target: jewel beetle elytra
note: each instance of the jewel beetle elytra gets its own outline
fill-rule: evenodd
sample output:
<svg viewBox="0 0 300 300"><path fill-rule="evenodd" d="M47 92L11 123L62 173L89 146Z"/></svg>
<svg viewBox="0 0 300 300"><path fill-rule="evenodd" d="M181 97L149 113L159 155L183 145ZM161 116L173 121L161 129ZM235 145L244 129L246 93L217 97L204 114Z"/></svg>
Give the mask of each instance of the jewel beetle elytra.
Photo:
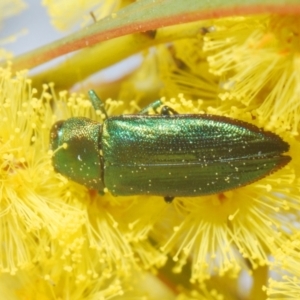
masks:
<svg viewBox="0 0 300 300"><path fill-rule="evenodd" d="M284 141L277 135L259 128L251 124L231 118L205 114L179 114L171 108L163 105L159 100L149 105L137 114L124 115L108 117L103 104L93 91L89 91L89 96L95 109L101 111L107 118L101 123L82 117L75 117L54 123L50 135L50 144L53 151L53 165L55 170L68 178L102 194L106 188L114 195L153 195L162 196L169 203L174 197L189 196L200 196L222 192L246 185L265 177L286 165L291 159L289 155L282 155L289 150L289 144ZM151 109L158 113L154 115L148 115ZM160 114L156 111L161 106Z"/></svg>

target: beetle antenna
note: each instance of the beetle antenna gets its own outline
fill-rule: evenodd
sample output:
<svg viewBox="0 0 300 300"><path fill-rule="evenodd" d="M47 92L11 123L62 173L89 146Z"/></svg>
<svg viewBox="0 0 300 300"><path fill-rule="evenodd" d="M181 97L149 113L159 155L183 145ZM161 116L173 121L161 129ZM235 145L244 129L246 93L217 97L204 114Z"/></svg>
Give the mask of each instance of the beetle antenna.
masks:
<svg viewBox="0 0 300 300"><path fill-rule="evenodd" d="M105 119L109 118L108 117L108 115L104 106L104 104L101 100L97 95L94 90L89 90L88 93L90 99L94 109L96 110L94 111L99 111L103 114L105 115Z"/></svg>

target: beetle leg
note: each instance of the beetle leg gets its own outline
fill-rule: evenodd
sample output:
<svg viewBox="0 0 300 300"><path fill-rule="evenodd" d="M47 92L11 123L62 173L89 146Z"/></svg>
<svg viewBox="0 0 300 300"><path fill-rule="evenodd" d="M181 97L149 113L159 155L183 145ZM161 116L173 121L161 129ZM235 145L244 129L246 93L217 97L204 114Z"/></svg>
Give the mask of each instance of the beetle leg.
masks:
<svg viewBox="0 0 300 300"><path fill-rule="evenodd" d="M169 204L169 203L173 203L172 202L175 197L169 196L165 196L164 199L165 202Z"/></svg>
<svg viewBox="0 0 300 300"><path fill-rule="evenodd" d="M138 114L141 114L148 115L152 109L156 114L166 115L177 114L179 113L175 111L175 110L168 106L163 106L163 104L161 100L156 100L155 102L151 103L139 112ZM160 112L158 110L159 107L161 107L162 105L162 107Z"/></svg>
<svg viewBox="0 0 300 300"><path fill-rule="evenodd" d="M88 94L94 109L99 111L103 114L105 115L105 119L109 118L108 117L108 115L104 106L104 104L101 100L97 95L94 90L89 90Z"/></svg>
<svg viewBox="0 0 300 300"><path fill-rule="evenodd" d="M157 100L151 103L141 110L141 111L137 114L148 115L151 110L152 110L156 113L159 114L159 113L157 109L162 106L162 102L161 100Z"/></svg>
<svg viewBox="0 0 300 300"><path fill-rule="evenodd" d="M175 115L179 113L172 108L168 106L163 106L161 110L161 114L164 115L170 115L172 114Z"/></svg>

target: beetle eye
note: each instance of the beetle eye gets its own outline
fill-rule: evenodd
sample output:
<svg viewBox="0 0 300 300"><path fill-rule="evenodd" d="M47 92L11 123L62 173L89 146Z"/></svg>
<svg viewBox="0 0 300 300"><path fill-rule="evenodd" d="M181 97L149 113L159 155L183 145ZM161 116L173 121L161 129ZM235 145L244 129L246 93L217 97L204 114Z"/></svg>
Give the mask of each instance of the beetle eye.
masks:
<svg viewBox="0 0 300 300"><path fill-rule="evenodd" d="M57 149L60 145L59 144L59 137L60 137L62 133L61 134L61 129L65 121L61 121L63 120L56 122L52 127L50 133L50 145L52 150L53 150Z"/></svg>

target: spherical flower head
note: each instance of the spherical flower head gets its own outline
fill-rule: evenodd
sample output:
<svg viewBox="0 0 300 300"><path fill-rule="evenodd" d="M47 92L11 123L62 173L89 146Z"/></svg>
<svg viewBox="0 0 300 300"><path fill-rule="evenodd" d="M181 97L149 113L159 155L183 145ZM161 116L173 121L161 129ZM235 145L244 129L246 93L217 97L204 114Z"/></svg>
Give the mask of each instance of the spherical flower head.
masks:
<svg viewBox="0 0 300 300"><path fill-rule="evenodd" d="M152 52L144 53L144 61L136 71L111 85L105 87L105 91L118 96L122 101L104 100L108 116L137 112L160 95L163 103L181 114L212 114L242 120L273 132L289 144L292 161L282 169L248 185L225 192L199 197L176 197L171 204L165 203L162 197L141 195L125 197L113 196L107 188L101 193L74 182L54 170L51 160L55 153L49 150L49 132L55 122L73 117L85 117L103 124L103 116L93 109L87 95L55 90L53 84L44 85L38 90L33 87L25 71L12 75L10 68L1 69L0 114L1 207L0 234L4 251L0 254L0 268L5 282L14 276L19 299L32 298L38 289L38 296L52 299L63 297L71 299L129 297L134 289L145 296L145 289L139 287L139 280L130 280L140 276L141 272L153 272L163 282L168 282L169 289L179 295L178 281L185 289L179 297L219 299L228 295L225 290L214 288L212 281L230 278L233 287L237 289L242 272L247 272L257 282L260 270L267 270L273 256L278 259L279 248L293 242L292 235L298 232L299 190L298 92L297 47L299 43L294 17L274 17L265 15L211 20L203 28L203 22L191 25L199 31L193 38L179 39L171 44L155 47ZM177 273L178 283L172 276ZM283 249L284 256L291 253ZM289 271L295 271L289 263ZM160 114L154 110L150 114ZM150 37L155 41L156 35Z"/></svg>

